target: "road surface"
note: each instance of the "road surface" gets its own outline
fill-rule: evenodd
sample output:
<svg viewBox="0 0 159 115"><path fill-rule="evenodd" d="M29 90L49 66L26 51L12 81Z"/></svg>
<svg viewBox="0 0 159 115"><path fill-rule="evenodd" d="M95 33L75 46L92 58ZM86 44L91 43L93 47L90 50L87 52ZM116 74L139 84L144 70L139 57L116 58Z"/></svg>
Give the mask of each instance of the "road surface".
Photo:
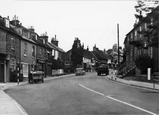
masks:
<svg viewBox="0 0 159 115"><path fill-rule="evenodd" d="M159 109L159 92L155 91L138 88L111 81L105 78L107 76L99 76L95 73L88 73L83 76L73 76L46 81L44 83L36 84L30 84L14 87L5 91L18 102L26 111L30 115L117 115L156 115Z"/></svg>

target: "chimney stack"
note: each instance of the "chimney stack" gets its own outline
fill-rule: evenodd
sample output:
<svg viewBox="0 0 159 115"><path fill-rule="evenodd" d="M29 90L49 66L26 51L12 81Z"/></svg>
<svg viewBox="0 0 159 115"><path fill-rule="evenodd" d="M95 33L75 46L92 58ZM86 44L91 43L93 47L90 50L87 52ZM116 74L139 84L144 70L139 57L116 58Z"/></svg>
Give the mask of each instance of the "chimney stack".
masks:
<svg viewBox="0 0 159 115"><path fill-rule="evenodd" d="M56 37L56 36L55 34L55 38L52 38L51 43L57 46L58 46L58 41Z"/></svg>
<svg viewBox="0 0 159 115"><path fill-rule="evenodd" d="M43 35L39 36L40 39L45 40L45 43L48 42L48 38L47 34L41 34Z"/></svg>

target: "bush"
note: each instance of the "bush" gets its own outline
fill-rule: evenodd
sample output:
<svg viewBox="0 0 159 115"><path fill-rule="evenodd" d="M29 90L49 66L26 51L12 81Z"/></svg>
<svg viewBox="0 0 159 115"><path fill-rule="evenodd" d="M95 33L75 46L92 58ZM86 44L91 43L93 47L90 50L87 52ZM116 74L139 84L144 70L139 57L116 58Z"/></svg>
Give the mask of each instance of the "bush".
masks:
<svg viewBox="0 0 159 115"><path fill-rule="evenodd" d="M147 68L151 68L153 71L153 59L150 57L146 55L140 55L136 58L135 63L136 65L139 70L141 70L141 74L147 74Z"/></svg>

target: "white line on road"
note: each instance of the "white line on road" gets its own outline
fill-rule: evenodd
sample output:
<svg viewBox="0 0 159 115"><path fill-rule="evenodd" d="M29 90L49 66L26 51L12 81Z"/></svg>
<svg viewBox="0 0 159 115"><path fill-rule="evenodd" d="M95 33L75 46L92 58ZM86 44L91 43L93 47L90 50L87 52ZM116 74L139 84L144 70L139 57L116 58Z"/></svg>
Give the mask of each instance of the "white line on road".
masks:
<svg viewBox="0 0 159 115"><path fill-rule="evenodd" d="M98 92L89 88L88 88L81 84L79 84L80 86L88 90L98 94L104 96L105 96L105 94Z"/></svg>
<svg viewBox="0 0 159 115"><path fill-rule="evenodd" d="M98 94L102 96L106 96L108 98L121 103L135 108L150 114L153 115L157 115L157 114L152 112L139 107L126 102L116 99L110 96L108 96L104 94L89 88L81 84L77 84L80 86L88 90Z"/></svg>

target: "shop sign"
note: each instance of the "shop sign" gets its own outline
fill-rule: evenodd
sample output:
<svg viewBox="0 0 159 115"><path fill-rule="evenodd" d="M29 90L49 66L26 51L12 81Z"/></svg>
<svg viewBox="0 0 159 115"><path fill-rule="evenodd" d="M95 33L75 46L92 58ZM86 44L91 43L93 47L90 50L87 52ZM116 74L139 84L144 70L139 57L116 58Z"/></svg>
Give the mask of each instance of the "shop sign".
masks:
<svg viewBox="0 0 159 115"><path fill-rule="evenodd" d="M41 60L39 59L38 58L37 63L45 63L45 60Z"/></svg>

